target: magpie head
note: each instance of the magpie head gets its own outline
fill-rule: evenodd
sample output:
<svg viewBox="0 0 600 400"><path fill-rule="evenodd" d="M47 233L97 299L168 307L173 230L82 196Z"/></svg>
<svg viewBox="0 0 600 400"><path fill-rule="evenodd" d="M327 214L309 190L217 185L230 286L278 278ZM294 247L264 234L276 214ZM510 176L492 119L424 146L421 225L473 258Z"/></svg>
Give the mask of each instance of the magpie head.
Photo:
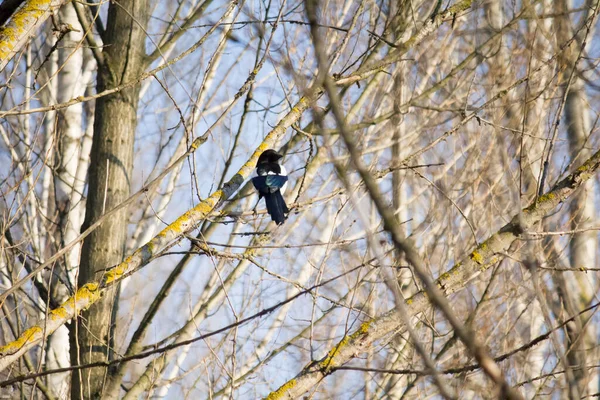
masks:
<svg viewBox="0 0 600 400"><path fill-rule="evenodd" d="M265 163L277 163L279 159L280 159L284 156L274 151L276 150L269 149L267 150L266 150L260 155L258 160L257 165Z"/></svg>

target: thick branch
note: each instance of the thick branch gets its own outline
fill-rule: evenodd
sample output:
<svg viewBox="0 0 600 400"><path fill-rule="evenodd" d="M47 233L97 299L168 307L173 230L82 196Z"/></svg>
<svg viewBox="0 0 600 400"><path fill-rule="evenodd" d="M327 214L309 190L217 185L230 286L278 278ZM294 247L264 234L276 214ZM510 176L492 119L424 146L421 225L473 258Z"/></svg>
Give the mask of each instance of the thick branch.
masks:
<svg viewBox="0 0 600 400"><path fill-rule="evenodd" d="M117 266L107 271L101 279L92 281L81 287L78 292L58 308L51 311L48 318L40 321L26 331L17 339L0 348L0 371L4 369L57 328L94 303L111 287L121 280L149 263L152 257L193 229L220 205L222 201L228 198L238 189L254 167L259 154L266 149L273 146L291 125L298 121L305 110L323 94L323 87L317 86L307 90L308 94L300 99L292 109L268 135L250 158L233 177L219 190L181 216L174 222ZM467 0L458 3L434 18L432 24L427 24L400 48L396 50L392 61L386 62L386 66L396 61L399 56L418 44L445 20L469 7L472 2ZM201 38L202 39L179 56L153 71L142 74L139 78L114 89L107 90L95 96L106 96L111 90L115 92L136 84L150 76L155 72L179 60L197 49L216 26ZM362 69L356 73L356 80L352 75L345 79L353 78L348 84L364 79L384 67L368 70L373 72L363 73ZM60 108L68 106L71 102L61 104ZM73 99L73 103L86 99ZM0 115L12 114L8 112Z"/></svg>
<svg viewBox="0 0 600 400"><path fill-rule="evenodd" d="M0 26L3 26L18 8L23 4L25 0L4 0L0 5Z"/></svg>
<svg viewBox="0 0 600 400"><path fill-rule="evenodd" d="M0 72L4 69L8 63L14 56L20 50L46 19L67 0L27 0L23 6L14 13L10 19L4 26L0 28Z"/></svg>
<svg viewBox="0 0 600 400"><path fill-rule="evenodd" d="M181 216L147 243L138 249L120 264L104 273L101 279L91 281L83 286L70 298L59 307L51 311L47 319L41 320L23 333L19 338L0 348L0 371L6 368L46 336L52 333L59 327L99 300L109 288L113 287L120 281L149 263L154 256L187 233L191 231L221 204L233 194L249 176L254 168L259 155L265 150L272 147L285 133L292 124L296 123L315 98L321 95L321 91L313 92L312 97L302 97L291 110L266 137L250 158L230 180L207 198Z"/></svg>
<svg viewBox="0 0 600 400"><path fill-rule="evenodd" d="M560 182L549 192L539 197L537 201L514 216L512 220L475 249L466 257L437 279L436 284L445 296L459 291L466 287L467 283L499 261L503 254L509 253L510 245L520 237L521 233L529 230L544 217L548 215L562 202L570 196L596 173L600 165L600 149L578 169ZM364 322L358 330L343 339L321 360L307 365L296 377L290 380L268 396L269 400L298 398L332 372L332 368L339 367L359 355L369 350L376 341L390 334L404 330L404 320L394 308L377 318ZM411 317L430 309L430 303L425 292L421 291L407 300L405 304Z"/></svg>

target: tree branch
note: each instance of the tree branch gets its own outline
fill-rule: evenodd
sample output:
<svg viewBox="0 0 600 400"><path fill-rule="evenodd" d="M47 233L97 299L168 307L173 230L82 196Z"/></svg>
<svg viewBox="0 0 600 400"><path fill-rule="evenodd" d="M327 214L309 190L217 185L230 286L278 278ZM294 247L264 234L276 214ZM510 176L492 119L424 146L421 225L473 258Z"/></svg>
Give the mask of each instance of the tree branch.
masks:
<svg viewBox="0 0 600 400"><path fill-rule="evenodd" d="M0 28L0 71L2 71L17 52L19 52L32 35L34 34L38 27L42 25L51 14L67 1L65 0L27 0L23 6L15 12L6 24Z"/></svg>
<svg viewBox="0 0 600 400"><path fill-rule="evenodd" d="M461 261L439 277L435 282L445 297L465 288L468 283L501 259L503 254L509 253L510 246L524 232L528 231L570 196L583 184L594 176L600 166L600 149L578 169L558 183L552 190L541 196L531 205L513 217L511 221L486 240ZM272 400L286 398L293 399L299 397L333 371L330 369L340 366L359 355L369 350L376 341L394 332L402 331L405 327L404 321L395 308L378 317L364 322L359 329L342 340L321 360L307 365L296 377L288 381L277 390L269 395L268 399ZM411 317L428 310L431 304L425 291L420 291L407 300L405 304Z"/></svg>
<svg viewBox="0 0 600 400"><path fill-rule="evenodd" d="M108 289L114 286L123 279L148 264L152 257L192 230L235 192L250 175L255 166L259 156L263 151L273 146L293 123L297 122L303 113L317 97L321 95L322 91L312 90L309 95L301 98L292 109L266 137L249 159L239 170L221 189L216 191L164 229L146 244L138 249L120 264L106 271L100 279L88 283L79 289L75 294L56 309L50 311L47 319L43 319L28 329L17 339L0 348L0 371L6 368L28 350L69 320L75 317L78 313L87 308L100 299ZM191 147L196 148L199 143L194 143Z"/></svg>
<svg viewBox="0 0 600 400"><path fill-rule="evenodd" d="M25 0L4 0L0 5L0 26L2 26L6 23L19 7L23 4Z"/></svg>

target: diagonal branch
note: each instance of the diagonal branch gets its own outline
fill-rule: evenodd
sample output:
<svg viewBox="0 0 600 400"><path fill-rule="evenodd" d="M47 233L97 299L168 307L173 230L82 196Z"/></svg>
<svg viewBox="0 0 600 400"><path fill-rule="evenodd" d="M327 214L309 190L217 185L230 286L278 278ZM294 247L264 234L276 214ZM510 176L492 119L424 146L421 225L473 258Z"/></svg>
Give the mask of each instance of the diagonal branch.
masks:
<svg viewBox="0 0 600 400"><path fill-rule="evenodd" d="M14 56L34 34L38 27L42 25L51 14L67 1L63 0L27 0L23 6L14 13L10 19L4 26L0 28L0 72L4 69L8 63Z"/></svg>
<svg viewBox="0 0 600 400"><path fill-rule="evenodd" d="M176 42L193 24L196 21L205 14L206 9L212 4L212 0L204 0L178 28L175 32L170 35L167 39L157 45L157 47L151 54L147 56L146 61L147 65L149 65L157 59L162 54L166 53Z"/></svg>
<svg viewBox="0 0 600 400"><path fill-rule="evenodd" d="M81 102L85 102L97 99L111 94L120 92L124 90L135 86L147 79L154 76L161 71L180 61L200 48L237 4L237 1L232 1L228 6L224 13L216 23L196 42L181 54L149 71L145 72L140 75L136 79L130 80L118 86L87 96L79 96L66 102L56 104L52 104L48 106L36 108L31 108L24 110L16 110L0 112L0 117L4 117L10 115L17 115L60 110ZM1 64L2 58L2 43L3 33L0 29L0 72L4 66Z"/></svg>
<svg viewBox="0 0 600 400"><path fill-rule="evenodd" d="M154 256L192 230L235 192L248 177L253 169L260 154L265 150L273 146L285 133L288 128L297 121L314 100L323 93L319 90L312 90L310 95L301 98L292 109L266 137L249 159L231 179L207 198L185 213L148 242L137 250L120 264L106 271L100 279L89 282L83 286L70 298L59 307L49 312L48 318L40 320L34 325L22 333L20 337L0 348L0 372L48 335L52 333L62 325L90 306L101 298L109 288L113 287L124 278L130 275L148 264Z"/></svg>
<svg viewBox="0 0 600 400"><path fill-rule="evenodd" d="M0 5L0 26L3 26L6 22L21 5L26 0L4 0Z"/></svg>
<svg viewBox="0 0 600 400"><path fill-rule="evenodd" d="M184 214L118 265L106 271L100 279L92 281L83 286L61 306L49 312L48 318L41 320L22 333L20 337L0 348L0 371L9 366L22 355L81 311L87 308L100 299L105 292L124 278L132 274L149 263L154 256L192 230L235 192L249 175L262 151L273 146L284 134L286 130L298 121L304 112L324 93L323 86L315 85L304 95L291 110L266 137L250 158L231 179L218 190ZM385 57L385 64L357 71L355 79L353 74L344 79L352 80L343 84L350 84L364 79L395 62L410 49L417 45L443 22L470 7L472 0L463 0L437 16L394 52L393 57ZM210 34L210 30L198 42L176 58L152 71L142 74L139 78L120 87L108 90L94 96L100 97L109 94L110 90L119 91L126 87L134 85L150 76L155 72L179 60L197 49ZM87 100L87 98L76 98L64 104L52 106L56 109L65 107L73 103ZM20 113L18 112L4 112L1 116ZM3 298L8 293L2 293ZM30 112L42 111L37 109Z"/></svg>
<svg viewBox="0 0 600 400"><path fill-rule="evenodd" d="M502 255L510 253L510 244L519 239L521 234L529 230L569 197L581 186L594 176L600 166L600 149L573 173L562 180L551 190L538 198L536 202L524 209L509 222L475 249L461 261L439 277L435 282L444 296L457 292L465 288L468 283L501 259ZM376 341L405 329L405 319L398 314L396 307L378 317L364 322L355 332L341 340L322 360L308 364L295 378L288 381L277 390L269 395L269 400L298 398L332 372L332 368L338 367L370 349ZM407 300L405 304L411 317L428 310L431 304L425 291L420 291Z"/></svg>

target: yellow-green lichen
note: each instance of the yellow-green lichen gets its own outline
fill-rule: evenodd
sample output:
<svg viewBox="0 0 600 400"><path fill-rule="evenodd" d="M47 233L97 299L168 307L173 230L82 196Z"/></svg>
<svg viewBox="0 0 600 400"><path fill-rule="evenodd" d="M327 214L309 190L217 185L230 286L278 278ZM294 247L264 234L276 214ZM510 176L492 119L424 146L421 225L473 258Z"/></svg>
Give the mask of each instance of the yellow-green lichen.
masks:
<svg viewBox="0 0 600 400"><path fill-rule="evenodd" d="M186 229L191 225L190 222L194 220L206 217L216 205L222 196L222 190L218 190L208 198L196 205L193 209L188 211L183 214L168 226L158 233L156 237L159 238L166 238L170 232L177 234L183 233L184 229ZM196 216L197 214L201 214L200 216Z"/></svg>
<svg viewBox="0 0 600 400"><path fill-rule="evenodd" d="M537 202L540 203L542 203L553 200L556 196L554 193L550 192L539 197Z"/></svg>
<svg viewBox="0 0 600 400"><path fill-rule="evenodd" d="M210 213L218 203L223 196L223 190L218 190L209 197L196 205L193 209L186 212L155 236L158 238L166 238L170 232L174 233L177 235L182 233L193 224L191 222L197 222L210 214Z"/></svg>
<svg viewBox="0 0 600 400"><path fill-rule="evenodd" d="M93 292L97 290L98 288L98 284L94 282L90 282L82 286L80 290L85 290L91 292Z"/></svg>
<svg viewBox="0 0 600 400"><path fill-rule="evenodd" d="M471 7L472 1L473 0L464 0L457 3L448 9L449 13L457 13L465 10Z"/></svg>
<svg viewBox="0 0 600 400"><path fill-rule="evenodd" d="M269 394L265 399L266 400L276 400L281 399L284 394L295 386L297 383L296 379L293 379L287 382L276 391Z"/></svg>
<svg viewBox="0 0 600 400"><path fill-rule="evenodd" d="M156 235L156 238L162 238L167 236L167 232L169 231L169 227L166 227L160 232Z"/></svg>
<svg viewBox="0 0 600 400"><path fill-rule="evenodd" d="M327 355L320 363L320 367L324 369L331 368L337 366L334 360L335 355L349 343L350 339L348 336L345 336L336 346L329 351Z"/></svg>
<svg viewBox="0 0 600 400"><path fill-rule="evenodd" d="M168 226L167 229L169 229L177 233L182 233L182 227L183 225L188 223L193 215L191 211L187 211ZM202 202L195 207L197 208L205 203Z"/></svg>
<svg viewBox="0 0 600 400"><path fill-rule="evenodd" d="M451 269L441 274L438 279L438 283L443 283L441 282L449 279L454 275L458 274L459 272L459 267L463 264L459 262L459 263L455 264ZM483 248L481 249L485 250L487 249L487 245L483 244L482 243Z"/></svg>
<svg viewBox="0 0 600 400"><path fill-rule="evenodd" d="M43 331L41 327L37 326L33 326L22 333L15 341L11 342L4 346L0 347L0 355L13 354L21 349L25 345L29 342L36 339L36 335L41 335Z"/></svg>
<svg viewBox="0 0 600 400"><path fill-rule="evenodd" d="M480 271L483 272L487 269L487 267L494 264L499 261L499 257L495 255L485 264L480 265Z"/></svg>
<svg viewBox="0 0 600 400"><path fill-rule="evenodd" d="M353 340L356 339L362 335L367 334L372 321L366 321L360 325L359 329L350 335L343 338L333 349L329 351L327 355L320 363L321 368L327 369L333 367L337 366L337 364L334 360L334 357Z"/></svg>
<svg viewBox="0 0 600 400"><path fill-rule="evenodd" d="M483 253L487 252L488 248L486 241L478 246L477 247L470 255L470 258L478 264L483 264L483 263L485 259Z"/></svg>
<svg viewBox="0 0 600 400"><path fill-rule="evenodd" d="M254 154L261 154L268 149L269 149L269 145L265 142L262 142L258 147ZM253 157L252 158L248 161L251 161Z"/></svg>
<svg viewBox="0 0 600 400"><path fill-rule="evenodd" d="M6 26L0 32L0 59L5 60L12 55L14 49L19 39L23 37L40 18L51 10L51 6L52 0L29 0L22 8L16 12Z"/></svg>
<svg viewBox="0 0 600 400"><path fill-rule="evenodd" d="M544 194L538 198L535 202L524 209L525 212L531 212L536 209L537 206L539 205L555 199L557 195L554 193L550 192L545 194Z"/></svg>
<svg viewBox="0 0 600 400"><path fill-rule="evenodd" d="M482 264L484 260L483 256L477 251L473 251L470 256L470 258L478 264Z"/></svg>
<svg viewBox="0 0 600 400"><path fill-rule="evenodd" d="M89 304L99 298L100 294L98 290L99 286L96 282L91 282L82 286L76 293L73 297L77 300L82 299L88 300Z"/></svg>
<svg viewBox="0 0 600 400"><path fill-rule="evenodd" d="M223 190L218 190L209 197L194 207L193 211L198 212L204 217L210 214L219 201L223 195ZM194 215L191 212L190 215ZM183 214L185 215L189 213Z"/></svg>
<svg viewBox="0 0 600 400"><path fill-rule="evenodd" d="M350 336L351 339L354 339L361 335L366 334L367 334L369 329L372 322L372 320L369 320L364 322L360 325L359 329Z"/></svg>
<svg viewBox="0 0 600 400"><path fill-rule="evenodd" d="M450 278L452 269L451 270L444 273L439 276L438 281L444 281Z"/></svg>
<svg viewBox="0 0 600 400"><path fill-rule="evenodd" d="M585 163L579 167L576 171L582 173L582 172L586 172L590 170L591 169L591 165L587 163Z"/></svg>
<svg viewBox="0 0 600 400"><path fill-rule="evenodd" d="M84 285L75 293L75 295L66 300L61 306L49 312L49 316L51 320L71 318L69 308L76 312L76 300L84 299L88 301L87 307L88 306L100 297L99 287L98 283L92 282Z"/></svg>
<svg viewBox="0 0 600 400"><path fill-rule="evenodd" d="M115 281L120 279L125 272L126 271L126 267L127 259L126 261L109 270L105 273L104 280L104 284L109 284Z"/></svg>
<svg viewBox="0 0 600 400"><path fill-rule="evenodd" d="M202 143L206 142L207 138L201 136L199 137L198 137L192 142L191 147L193 150L197 150Z"/></svg>
<svg viewBox="0 0 600 400"><path fill-rule="evenodd" d="M50 311L49 316L51 320L61 319L65 319L69 317L70 316L68 312L64 306L62 306Z"/></svg>

